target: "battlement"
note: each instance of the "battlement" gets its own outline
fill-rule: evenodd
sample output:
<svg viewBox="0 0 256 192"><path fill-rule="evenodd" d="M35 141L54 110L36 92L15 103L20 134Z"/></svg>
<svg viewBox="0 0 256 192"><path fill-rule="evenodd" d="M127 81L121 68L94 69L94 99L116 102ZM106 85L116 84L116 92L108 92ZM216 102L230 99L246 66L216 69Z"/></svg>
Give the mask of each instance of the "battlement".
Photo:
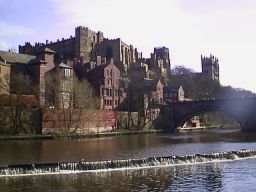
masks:
<svg viewBox="0 0 256 192"><path fill-rule="evenodd" d="M210 57L206 57L201 55L201 63L204 64L218 64L219 61L218 58L211 54L210 53Z"/></svg>
<svg viewBox="0 0 256 192"><path fill-rule="evenodd" d="M91 30L87 27L81 26L77 26L79 27L75 28L76 33L79 31L85 31L89 33L87 34L93 34L94 35L98 34L102 34L103 37L103 32L99 31L95 32L96 31Z"/></svg>
<svg viewBox="0 0 256 192"><path fill-rule="evenodd" d="M154 48L154 52L161 51L159 50L164 50L169 52L169 49L167 47L163 46L164 47L156 47Z"/></svg>

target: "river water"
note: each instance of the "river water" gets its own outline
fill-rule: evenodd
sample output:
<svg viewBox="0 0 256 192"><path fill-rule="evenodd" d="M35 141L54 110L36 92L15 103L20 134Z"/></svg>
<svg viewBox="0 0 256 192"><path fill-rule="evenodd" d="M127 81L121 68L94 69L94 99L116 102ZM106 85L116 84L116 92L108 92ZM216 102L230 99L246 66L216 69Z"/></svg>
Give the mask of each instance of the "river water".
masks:
<svg viewBox="0 0 256 192"><path fill-rule="evenodd" d="M223 162L216 162L196 164L187 164L167 166L151 168L129 169L97 171L78 173L46 175L20 176L8 177L0 177L0 191L54 191L58 192L67 191L172 191L256 191L256 158ZM0 166L4 166L12 164L33 163L42 163L80 161L82 159L85 161L90 161L111 160L156 157L161 157L173 155L182 155L200 153L207 153L229 151L235 151L245 149L256 150L256 133L243 133L238 130L209 130L202 132L193 132L169 134L160 134L138 135L123 136L94 139L68 140L21 141L8 141L0 142Z"/></svg>

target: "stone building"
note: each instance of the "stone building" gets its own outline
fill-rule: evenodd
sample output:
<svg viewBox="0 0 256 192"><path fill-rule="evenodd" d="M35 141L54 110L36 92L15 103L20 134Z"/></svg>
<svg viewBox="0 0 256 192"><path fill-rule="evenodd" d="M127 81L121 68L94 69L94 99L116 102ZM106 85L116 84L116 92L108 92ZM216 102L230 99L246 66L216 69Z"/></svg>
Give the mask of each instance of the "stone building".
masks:
<svg viewBox="0 0 256 192"><path fill-rule="evenodd" d="M106 58L106 60L110 60L112 57L119 70L120 68L121 73L126 74L131 64L137 61L142 58L142 53L139 53L136 48L134 49L132 45L129 45L125 43L119 38L117 39L110 40L108 39L104 39L103 43L100 46L100 55L102 58Z"/></svg>
<svg viewBox="0 0 256 192"><path fill-rule="evenodd" d="M48 72L45 78L45 94L46 100L45 104L47 107L60 109L58 108L66 108L73 107L73 92L74 94L73 87L73 68L63 63L59 63L61 64L55 66L52 70Z"/></svg>
<svg viewBox="0 0 256 192"><path fill-rule="evenodd" d="M112 57L114 59L114 63L118 66L122 73L126 73L128 68L130 64L142 58L142 53L138 52L136 48L123 42L120 38L114 39L110 39L104 38L103 33L99 31L95 32L85 27L80 26L75 29L75 37L70 36L70 38L66 39L63 38L54 42L46 40L46 43L37 43L33 46L27 41L24 46L19 45L19 52L26 54L34 54L43 47L48 47L56 52L55 57L55 62L59 63L64 60L72 60L76 58L80 60L84 63L91 61L96 62L98 56L105 58L109 61Z"/></svg>
<svg viewBox="0 0 256 192"><path fill-rule="evenodd" d="M113 39L109 39L104 37L102 31L95 32L85 27L80 26L75 29L75 37L71 36L67 39L63 38L54 42L46 40L46 43L37 43L33 46L27 41L24 46L19 45L19 52L26 54L35 54L38 49L42 49L42 47L48 47L56 52L55 57L55 62L59 63L62 61L71 61L75 58L81 60L82 63L91 62L89 61L96 62L98 56L105 58L108 62L112 57L115 64L123 75L126 75L128 70L133 63L142 61L143 59L142 53L132 46L124 42L119 38ZM157 47L159 48L154 48L154 52L152 53L150 58L144 59L143 62L147 64L149 69L157 73L159 77L162 76L166 76L170 75L170 69L171 65L169 55L169 49L165 47ZM64 62L69 65L73 62L68 63L68 62Z"/></svg>
<svg viewBox="0 0 256 192"><path fill-rule="evenodd" d="M171 70L171 66L169 54L169 49L165 47L157 47L159 48L154 48L154 52L152 53L151 54L151 58L146 61L149 66L149 70L150 69L154 71L158 74L162 76L165 76L170 75Z"/></svg>
<svg viewBox="0 0 256 192"><path fill-rule="evenodd" d="M45 76L49 71L53 69L55 65L54 66L53 56L55 52L47 48L43 48L45 49L37 50L36 55L32 55L13 53L4 51L0 51L0 58L1 62L5 64L4 75L7 76L9 83L9 87L10 93L23 94L27 95L34 94L39 100L41 105L45 105Z"/></svg>
<svg viewBox="0 0 256 192"><path fill-rule="evenodd" d="M183 87L181 86L168 86L163 88L163 99L164 103L171 102L178 102L183 101L185 100L184 91Z"/></svg>
<svg viewBox="0 0 256 192"><path fill-rule="evenodd" d="M143 88L141 92L144 96L144 104L143 109L144 107L144 113L149 121L152 121L156 119L160 111L160 110L157 105L159 104L163 104L163 91L164 85L160 80L150 79L144 78L143 82Z"/></svg>
<svg viewBox="0 0 256 192"><path fill-rule="evenodd" d="M212 55L209 56L211 57L206 57L201 55L202 74L203 78L209 79L219 84L219 62L217 58Z"/></svg>
<svg viewBox="0 0 256 192"><path fill-rule="evenodd" d="M120 103L122 103L125 97L124 89L122 86L122 80L121 76L120 71L114 63L113 59L109 59L111 60L106 62L108 63L98 63L94 65L90 63L78 66L79 67L78 71L82 71L86 72L82 74L81 73L79 78L85 78L91 83L95 90L96 96L100 97L100 109L105 110L113 110L117 108ZM75 66L75 67L77 71L77 66ZM92 68L89 67L91 66Z"/></svg>

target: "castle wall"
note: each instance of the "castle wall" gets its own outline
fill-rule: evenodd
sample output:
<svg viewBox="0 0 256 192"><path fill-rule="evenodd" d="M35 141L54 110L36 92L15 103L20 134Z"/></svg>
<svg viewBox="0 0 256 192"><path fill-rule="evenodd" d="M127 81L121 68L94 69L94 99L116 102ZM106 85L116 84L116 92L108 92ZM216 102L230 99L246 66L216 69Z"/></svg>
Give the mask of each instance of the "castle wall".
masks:
<svg viewBox="0 0 256 192"><path fill-rule="evenodd" d="M87 27L77 27L75 31L75 57L77 58L81 58L85 61L96 60L96 58L98 54L99 50L98 52L99 47L98 46L103 40L103 33L101 32L97 32L97 33L88 29Z"/></svg>

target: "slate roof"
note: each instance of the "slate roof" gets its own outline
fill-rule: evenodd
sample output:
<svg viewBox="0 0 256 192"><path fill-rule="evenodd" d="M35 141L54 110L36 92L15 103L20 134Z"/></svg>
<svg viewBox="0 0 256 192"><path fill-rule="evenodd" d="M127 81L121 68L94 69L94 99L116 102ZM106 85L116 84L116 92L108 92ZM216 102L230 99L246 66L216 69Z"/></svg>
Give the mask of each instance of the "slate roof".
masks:
<svg viewBox="0 0 256 192"><path fill-rule="evenodd" d="M37 58L35 57L37 56L35 56L24 54L15 53L6 51L0 51L0 59L1 63L8 64L28 64L30 60Z"/></svg>

